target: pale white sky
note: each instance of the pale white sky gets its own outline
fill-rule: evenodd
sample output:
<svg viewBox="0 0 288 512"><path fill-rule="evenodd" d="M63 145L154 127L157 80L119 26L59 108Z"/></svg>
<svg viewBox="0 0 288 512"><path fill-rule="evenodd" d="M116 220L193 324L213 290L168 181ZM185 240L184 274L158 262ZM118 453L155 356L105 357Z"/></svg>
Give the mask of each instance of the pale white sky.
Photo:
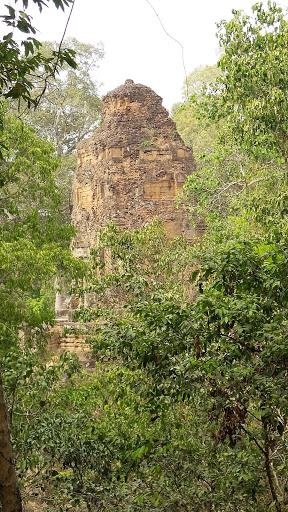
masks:
<svg viewBox="0 0 288 512"><path fill-rule="evenodd" d="M151 87L163 98L163 104L169 109L176 102L181 100L182 85L185 77L182 63L181 48L165 34L155 14L146 0L75 0L75 5L67 33L67 37L75 37L81 41L94 44L101 40L104 44L105 56L97 73L97 81L104 83L100 90L102 95L121 84L128 78ZM248 13L256 0L149 0L157 11L166 29L172 36L180 41L184 48L185 63L188 75L196 66L216 63L218 59L218 44L216 36L216 23L224 19L232 19L232 9L241 9ZM33 19L39 32L37 37L41 40L61 40L68 13L62 14L52 6L44 10L41 15L36 14ZM1 0L0 4L8 1Z"/></svg>

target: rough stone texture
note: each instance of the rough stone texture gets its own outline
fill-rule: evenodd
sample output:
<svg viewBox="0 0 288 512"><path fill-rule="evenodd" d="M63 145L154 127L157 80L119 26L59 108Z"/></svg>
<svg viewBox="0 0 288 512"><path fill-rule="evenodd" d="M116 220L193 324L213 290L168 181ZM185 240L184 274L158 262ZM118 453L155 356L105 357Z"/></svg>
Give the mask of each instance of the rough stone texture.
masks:
<svg viewBox="0 0 288 512"><path fill-rule="evenodd" d="M145 225L158 217L162 218L168 233L172 237L183 234L192 240L198 232L192 229L184 208L175 209L175 198L182 188L186 178L195 168L192 152L183 142L176 130L175 124L162 104L162 99L149 87L127 80L125 84L108 93L103 100L103 121L92 137L78 144L78 166L73 185L73 202L72 221L78 231L73 246L74 256L88 256L90 248L97 245L97 236L100 228L106 226L108 221L112 221L123 229L137 228Z"/></svg>
<svg viewBox="0 0 288 512"><path fill-rule="evenodd" d="M64 325L59 324L54 327L51 333L51 337L49 341L48 348L49 351L58 355L68 352L72 352L77 354L81 365L88 368L94 365L93 358L91 355L91 347L87 344L85 344L85 334L78 333L77 327L83 331L83 326L75 323L64 322ZM70 333L68 334L63 331L69 329L70 329Z"/></svg>
<svg viewBox="0 0 288 512"><path fill-rule="evenodd" d="M156 218L162 219L170 237L184 235L191 241L201 234L203 223L196 223L196 228L192 228L184 207L175 208L176 198L180 194L187 176L195 170L195 164L191 150L186 146L177 132L175 124L162 104L162 99L151 89L141 84L136 84L131 80L126 80L125 84L108 93L103 99L103 121L92 137L78 144L78 165L73 184L73 200L72 221L78 232L72 247L74 255L85 258L89 256L90 248L97 246L98 233L110 220L123 229L139 228L152 222ZM73 299L59 293L56 302L56 316L61 324L73 321L73 312L78 306L72 304ZM73 345L68 340L61 342L61 348L67 343Z"/></svg>

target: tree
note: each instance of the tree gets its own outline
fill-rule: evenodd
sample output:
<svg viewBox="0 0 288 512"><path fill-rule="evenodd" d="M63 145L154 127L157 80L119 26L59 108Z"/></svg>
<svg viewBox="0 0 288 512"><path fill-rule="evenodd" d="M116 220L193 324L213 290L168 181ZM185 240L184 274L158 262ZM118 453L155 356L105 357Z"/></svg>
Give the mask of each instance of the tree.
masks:
<svg viewBox="0 0 288 512"><path fill-rule="evenodd" d="M0 98L2 103L3 97L24 100L28 107L38 104L44 91L34 100L31 94L35 81L39 76L48 78L56 73L65 61L74 67L73 52L68 49L62 50L61 43L51 58L45 59L39 52L40 44L31 34L35 34L36 30L31 23L31 17L25 12L28 7L28 0L23 0L23 10L18 13L11 5L7 6L8 14L4 14L2 21L13 30L5 35L0 44ZM11 442L9 436L9 428L7 422L7 415L3 391L1 386L1 425L0 429L2 434L0 449L1 459L6 456L8 466L1 461L1 467L0 496L0 502L4 512L22 512L22 507L13 460L11 456ZM11 274L3 265L2 270L2 281L1 285L4 297L8 298L9 288L8 284ZM29 279L23 281L24 273L21 273L17 284L20 294L26 289ZM13 34L14 28L29 36L19 44L14 38ZM62 9L72 3L70 0L52 0L55 6ZM1 140L4 130L4 117L1 113L0 122ZM43 0L33 0L40 10L46 5ZM2 256L4 251L13 247L6 241L6 246L2 245ZM2 151L1 158L6 148L2 139L0 145ZM5 177L1 176L1 186L7 182L7 173ZM2 325L2 332L8 331L5 320ZM9 260L9 252L8 250L6 264ZM23 272L24 268L20 265L16 268L21 268ZM35 281L35 276L29 282ZM21 53L24 48L24 57ZM20 250L21 243L18 247Z"/></svg>
<svg viewBox="0 0 288 512"><path fill-rule="evenodd" d="M231 228L231 224L235 218L234 228L241 221L240 229L245 237L248 231L252 232L252 228L260 234L265 228L266 223L271 215L275 215L274 220L275 225L281 223L282 211L277 205L286 197L284 166L275 159L264 164L240 147L234 144L229 130L224 131L222 126L220 134L211 151L203 154L196 173L188 177L184 188L187 201L194 215L204 217L208 226L216 226L216 220L220 223L217 228L218 234L222 232L224 236ZM267 205L266 212L263 204ZM262 209L262 216L258 215Z"/></svg>
<svg viewBox="0 0 288 512"><path fill-rule="evenodd" d="M48 57L44 57L40 52L41 44L33 35L37 32L35 28L32 24L32 19L26 11L29 5L29 0L22 0L23 10L18 12L10 5L5 5L9 13L2 15L3 21L12 30L5 35L0 43L0 98L9 98L20 101L24 101L28 108L38 105L45 91L48 78L54 76L58 73L64 63L66 63L75 68L74 51L67 48L62 49L62 41L59 45L58 50ZM64 7L73 4L73 0L52 0L55 6L64 10ZM38 80L43 84L44 79L44 86L35 99L32 92ZM15 30L28 34L27 38L22 40L20 43L14 37ZM31 0L39 7L40 13L45 5L44 0ZM3 119L1 116L0 121L0 137L3 130ZM3 144L0 138L0 159L2 155L1 151Z"/></svg>
<svg viewBox="0 0 288 512"><path fill-rule="evenodd" d="M208 385L214 401L213 417L221 419L216 439L219 443L230 437L231 446L238 444L244 436L248 436L249 444L254 444L262 458L262 466L265 470L271 496L271 501L277 511L285 511L286 497L286 482L280 461L287 453L287 445L283 434L287 431L287 415L288 411L287 396L284 391L287 369L287 340L285 319L287 308L287 280L285 266L287 256L286 237L280 242L268 243L255 241L231 243L225 248L220 246L211 261L211 254L199 272L198 277L202 292L195 306L194 325L198 331L201 359L192 363L193 369L203 371L203 377L208 379Z"/></svg>
<svg viewBox="0 0 288 512"><path fill-rule="evenodd" d="M25 121L30 123L35 129L40 138L46 138L56 146L57 155L61 157L61 164L58 169L57 176L57 182L62 195L62 211L65 215L66 221L70 222L71 204L71 183L76 167L76 145L84 138L90 135L100 122L101 110L101 103L97 86L94 75L99 61L103 56L103 49L101 43L97 46L81 43L75 39L68 39L64 43L76 53L75 58L77 69L72 69L67 65L62 67L61 72L47 80L45 94L36 110L30 110L25 115ZM42 43L41 52L46 58L50 58L57 49L57 43ZM39 83L39 89L44 88L44 83ZM37 97L39 90L33 94Z"/></svg>
<svg viewBox="0 0 288 512"><path fill-rule="evenodd" d="M218 63L221 73L215 86L211 85L211 91L206 96L206 110L210 118L215 121L222 119L229 125L235 144L254 157L266 162L275 157L287 165L287 129L287 114L288 104L287 99L288 23L282 8L278 7L275 2L269 1L267 10L263 6L263 2L257 3L252 7L253 16L249 16L240 11L233 11L233 19L228 22L224 21L219 24L218 35L221 47L224 51Z"/></svg>
<svg viewBox="0 0 288 512"><path fill-rule="evenodd" d="M278 206L286 201L287 162L286 150L287 138L286 114L287 102L286 77L287 46L286 42L288 25L282 9L270 2L266 11L262 4L255 4L252 10L254 16L248 16L239 11L233 11L235 17L229 22L223 21L219 26L218 34L223 52L218 64L221 71L216 83L212 84L201 98L192 98L192 103L199 116L218 125L218 140L212 152L204 154L199 167L199 172L189 178L186 188L189 198L197 196L198 202L194 207L200 215L207 215L207 222L211 217L213 225L216 216L221 225L216 228L218 232L228 236L233 222L238 225L238 236L247 236L253 226L253 233L261 236L270 232L272 219L274 215L274 229L284 229L283 208Z"/></svg>
<svg viewBox="0 0 288 512"><path fill-rule="evenodd" d="M194 310L199 321L197 337L200 349L199 361L192 364L195 372L201 368L211 386L210 391L214 401L213 420L219 421L219 430L215 434L218 443L229 440L232 446L242 442L245 436L258 452L270 491L270 503L278 512L286 509L286 482L278 456L286 460L287 448L284 435L286 431L287 409L283 388L286 377L287 339L285 326L287 285L285 269L287 234L287 132L286 119L287 95L285 74L287 57L287 22L281 9L269 2L266 12L260 3L253 7L254 19L235 10L232 22L221 22L219 36L224 52L219 62L222 71L217 84L200 101L200 113L214 121L224 120L216 148L197 176L192 176L187 186L188 192L199 197L197 210L208 214L213 235L205 246L206 256L201 256L202 264L198 274L198 285L201 292ZM193 322L196 327L197 321L193 316Z"/></svg>
<svg viewBox="0 0 288 512"><path fill-rule="evenodd" d="M99 123L101 111L101 102L93 73L98 66L99 59L103 58L103 49L101 45L97 47L90 44L80 43L75 38L65 40L66 45L75 52L76 70L71 69L68 65L62 67L61 73L47 81L45 94L36 111L29 113L28 119L41 137L45 137L56 145L58 156L69 155L75 152L77 143L85 137L89 136ZM57 49L57 43L46 42L41 44L41 54L50 59Z"/></svg>
<svg viewBox="0 0 288 512"><path fill-rule="evenodd" d="M106 371L114 363L125 381L128 371L138 376L136 380L128 380L127 386L136 392L140 402L129 400L130 441L132 429L136 431L132 459L137 460L137 466L125 468L128 482L140 474L139 501L144 510L151 510L156 500L160 510L213 510L218 508L225 511L266 511L270 506L281 512L285 510L287 444L286 440L288 405L285 390L287 375L286 315L287 309L286 247L287 237L280 241L275 238L265 242L253 239L243 241L232 235L229 243L189 249L175 241L166 246L163 238L157 234L156 226L133 232L119 233L111 226L100 238L100 252L94 261L98 268L98 278L88 282L85 290L100 294L101 302L81 311L79 317L95 323L90 336L96 359L104 360ZM178 275L179 254L187 273L196 283L199 293L191 293L191 284L188 279L185 284L190 293L183 293L183 268ZM104 247L108 269L99 276ZM134 407L144 415L134 427ZM121 404L125 404L126 390L122 389L117 396ZM155 426L151 431L145 422L145 412ZM126 452L125 464L129 461L130 445L125 450L125 442L120 449ZM119 416L119 428L126 433L126 422ZM117 406L110 393L111 415ZM113 452L120 465L121 455ZM114 432L114 424L111 418L110 427ZM139 382L145 382L145 389Z"/></svg>
<svg viewBox="0 0 288 512"><path fill-rule="evenodd" d="M12 447L10 439L10 433L8 425L8 420L5 400L4 397L1 371L0 367L0 424L1 446L1 454L0 477L1 486L0 493L0 501L3 511L22 511L22 506L21 497L16 474L14 467L14 459Z"/></svg>
<svg viewBox="0 0 288 512"><path fill-rule="evenodd" d="M0 96L2 97L18 99L21 98L27 103L28 107L38 104L42 94L42 90L36 99L32 97L32 90L37 79L47 79L57 73L65 61L75 68L74 51L67 49L62 49L62 43L58 48L49 58L45 58L39 50L42 44L30 34L35 35L36 31L32 24L32 17L25 11L29 6L29 0L22 0L23 10L18 12L10 5L6 6L8 13L3 15L3 22L13 31L6 34L3 38L0 45L1 63L0 72ZM64 10L65 6L73 5L73 0L52 0L55 6ZM13 33L15 29L25 34L29 36L20 42L13 38ZM39 7L40 13L46 4L43 0L31 0ZM23 49L25 55L22 54Z"/></svg>
<svg viewBox="0 0 288 512"><path fill-rule="evenodd" d="M190 476L189 490L199 489L210 498L203 505L203 510L274 510L284 512L287 507L287 426L288 404L285 389L287 377L287 229L286 126L285 116L280 115L281 103L273 100L277 87L287 100L285 79L280 87L277 55L281 54L282 67L285 67L287 25L281 10L270 4L267 11L258 3L253 9L255 21L236 12L231 22L221 24L228 31L220 34L224 42L223 73L215 84L201 98L202 113L214 122L221 121L218 138L198 175L194 174L187 185L194 197L198 193L198 211L210 212L210 223L213 233L194 254L190 269L199 293L186 303L168 298L163 288L159 295L147 287L143 296L130 295L125 308L110 313L96 309L82 313L85 319L100 317L93 341L97 356L114 358L135 371L142 371L150 385L143 398L151 415L164 423L163 418L172 405L176 408L181 400L198 418L198 443L193 439L193 449L201 454L201 462L193 460L195 472ZM165 443L163 431L141 444L136 452L146 469L150 462L163 468L163 461L154 454L159 452L159 441L174 447L167 426L164 434L170 443ZM108 284L128 285L130 278L123 282L123 262L118 268L118 278L107 280ZM144 272L133 257L133 274L139 281ZM127 244L124 259L128 261L131 244ZM180 501L180 506L189 510L190 503ZM267 55L268 48L272 50L271 59ZM268 67L272 76L268 81ZM164 494L158 493L159 502ZM159 477L158 492L162 484ZM207 486L203 492L203 479ZM176 461L171 456L171 466Z"/></svg>
<svg viewBox="0 0 288 512"><path fill-rule="evenodd" d="M185 83L183 87L183 96L188 96L190 97L194 95L199 96L205 91L214 85L219 76L220 72L217 65L207 66L200 66L196 68L188 75L187 80L187 85L185 80ZM186 89L188 85L188 95Z"/></svg>
<svg viewBox="0 0 288 512"><path fill-rule="evenodd" d="M201 66L192 71L187 78L188 89L188 93L191 99L183 103L173 105L172 112L173 120L176 122L177 130L187 145L193 148L193 153L196 159L197 164L201 166L201 155L206 152L210 153L217 136L218 131L216 126L211 123L209 127L206 120L203 116L199 117L193 103L197 97L198 100L206 90L214 84L219 75L219 68L215 65L213 66ZM186 89L186 82L184 86Z"/></svg>
<svg viewBox="0 0 288 512"><path fill-rule="evenodd" d="M59 217L59 194L55 181L55 173L59 162L52 144L37 139L34 130L13 117L5 116L4 121L4 135L5 149L3 149L2 172L2 180L0 192L0 217L1 221L0 236L0 303L0 342L1 352L5 353L11 345L17 344L19 328L25 331L25 336L31 337L36 326L41 337L44 327L43 322L50 323L53 317L53 305L49 301L44 289L51 288L54 276L71 266L72 259L69 249L69 241L73 232L70 226L64 226ZM16 479L12 463L9 457L9 471L4 472L0 487L0 499L4 512L12 510L21 510L20 503L16 506L8 492L10 488L9 477L14 486ZM7 436L8 426L4 421L7 416L1 399L2 430L0 453L4 454L9 443ZM15 489L12 495L17 498L19 490Z"/></svg>
<svg viewBox="0 0 288 512"><path fill-rule="evenodd" d="M101 293L101 304L107 303L111 305L115 299L119 306L130 300L145 299L147 293L159 298L163 295L168 296L180 301L186 296L185 285L185 269L190 251L184 238L178 237L170 241L167 238L167 233L161 221L157 219L144 229L126 230L122 234L115 224L111 223L104 229L100 231L98 248L93 250L92 261L94 272L93 284L89 283L87 291L92 293L95 285L96 294ZM84 292L80 288L79 292Z"/></svg>

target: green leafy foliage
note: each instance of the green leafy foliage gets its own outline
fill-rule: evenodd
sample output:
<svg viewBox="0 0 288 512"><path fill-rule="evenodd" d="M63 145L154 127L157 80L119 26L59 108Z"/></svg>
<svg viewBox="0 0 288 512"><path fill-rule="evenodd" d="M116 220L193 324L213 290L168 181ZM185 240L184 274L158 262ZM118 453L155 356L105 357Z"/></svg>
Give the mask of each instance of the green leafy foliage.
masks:
<svg viewBox="0 0 288 512"><path fill-rule="evenodd" d="M64 261L73 261L67 249L67 243L71 236L71 230L64 227L58 228L59 216L56 212L59 205L59 195L55 182L55 169L57 164L52 146L36 139L34 131L6 116L4 99L21 101L28 107L37 106L45 90L47 80L59 72L64 62L75 68L74 51L63 47L61 43L51 56L46 59L39 51L41 44L32 36L37 32L27 11L29 0L22 0L23 10L18 12L10 5L5 5L7 14L1 16L2 21L11 31L5 35L0 43L0 154L0 284L0 337L1 369L3 356L21 341L23 346L28 337L31 341L41 343L45 322L51 322L51 298L52 280L59 271L63 271L65 267ZM5 512L12 510L22 512L21 496L19 491L9 430L5 400L0 370L1 399L0 452L1 457L0 496L0 508ZM44 86L37 97L32 97L32 90L39 79L44 80ZM73 5L71 0L52 0L55 6L64 10L64 6ZM41 10L46 4L41 0L32 0ZM60 244L57 235L61 235Z"/></svg>
<svg viewBox="0 0 288 512"><path fill-rule="evenodd" d="M38 101L32 98L32 90L35 84L34 83L33 75L45 77L54 76L65 62L75 68L74 53L71 49L57 49L50 58L45 58L39 51L41 43L29 34L35 34L36 30L32 23L32 17L25 11L29 7L28 0L22 1L24 10L18 12L10 5L5 6L9 13L1 16L3 21L12 31L5 35L0 44L1 66L0 95L9 98L17 99L21 98L27 103L28 107L32 104L36 104ZM53 2L56 7L62 9L72 3L71 0L55 0ZM22 40L20 43L14 38L13 33L14 29L28 35L27 39ZM44 1L40 0L32 0L41 10L46 5ZM25 55L23 56L21 47L24 47L24 51Z"/></svg>
<svg viewBox="0 0 288 512"><path fill-rule="evenodd" d="M73 38L65 40L65 45L75 52L75 61L78 69L73 69L68 63L62 65L60 73L50 78L48 82L43 78L33 92L33 97L36 98L45 86L45 94L36 110L27 111L25 115L25 121L30 123L34 127L39 138L47 139L56 146L57 155L62 158L57 173L57 181L61 194L62 203L61 208L68 223L70 221L71 207L71 183L76 167L76 145L86 137L90 135L100 122L101 106L97 84L95 76L99 61L103 58L103 49L101 43L96 46L79 42ZM57 43L43 42L40 49L42 56L50 59L57 50Z"/></svg>
<svg viewBox="0 0 288 512"><path fill-rule="evenodd" d="M56 506L86 510L130 510L213 510L238 511L267 510L273 502L267 480L268 467L282 508L285 499L286 451L286 430L287 404L285 385L287 379L286 314L286 243L243 242L222 248L203 259L201 267L195 271L195 261L189 249L181 247L182 259L189 268L200 294L187 303L182 292L170 298L167 273L163 279L167 286L158 291L150 282L160 268L166 270L176 284L175 259L170 243L161 238L161 226L154 226L143 231L118 233L113 225L102 234L100 250L94 256L94 265L102 274L101 287L93 278L93 292L101 295L101 306L81 313L86 322L88 314L96 322L91 340L97 361L95 374L57 383L42 406L35 401L35 407L42 408L41 422L35 421L32 414L25 430L25 442L31 453L41 457L41 499ZM23 408L33 388L31 381L31 391L23 393ZM188 289L193 285L186 279L182 286ZM35 463L33 483L38 486ZM104 262L111 272L104 273ZM16 437L22 439L20 429ZM117 288L120 292L116 304Z"/></svg>
<svg viewBox="0 0 288 512"><path fill-rule="evenodd" d="M9 32L5 34L0 42L0 100L4 98L18 101L19 107L22 100L28 108L36 107L39 103L46 89L47 81L55 76L60 70L64 63L66 63L73 68L77 67L74 59L75 53L72 49L60 46L49 56L45 57L41 52L41 44L34 36L36 33L36 29L33 25L32 17L28 14L27 10L29 6L29 0L22 0L23 10L17 11L12 5L5 5L7 14L1 15L2 22L8 27ZM58 8L63 9L72 4L72 0L52 0L52 3ZM2 158L2 148L5 146L2 140L3 121L1 116L0 123L0 158ZM45 82L36 98L32 93L38 82L43 84L43 80ZM41 12L43 7L48 5L42 0L32 0L37 6ZM28 36L23 39L24 34ZM15 5L18 0L14 0Z"/></svg>
<svg viewBox="0 0 288 512"><path fill-rule="evenodd" d="M198 167L201 166L201 161L205 153L210 153L217 136L217 127L210 122L209 126L204 116L198 117L197 110L193 104L197 98L202 97L203 92L208 90L215 82L219 74L219 70L215 64L214 66L201 66L195 69L187 78L188 88L188 93L191 98L185 102L173 105L172 112L173 120L176 122L177 130L186 144L193 148L193 153L197 163ZM186 94L186 82L185 84L185 96Z"/></svg>
<svg viewBox="0 0 288 512"><path fill-rule="evenodd" d="M169 241L165 230L161 221L156 220L149 226L143 229L120 232L116 225L110 223L105 230L100 231L98 248L92 251L92 272L88 277L87 287L75 288L75 293L80 295L87 294L98 294L91 298L99 308L100 314L103 308L110 308L117 304L121 307L130 302L145 301L147 297L152 296L160 300L164 294L167 299L172 298L177 301L181 301L190 292L185 289L184 281L187 277L186 272L187 261L192 258L193 250L188 248L186 240L180 237ZM87 318L97 317L98 307L94 311L86 312Z"/></svg>
<svg viewBox="0 0 288 512"><path fill-rule="evenodd" d="M204 216L218 238L230 238L231 231L244 239L251 233L260 237L274 231L280 233L285 227L286 181L287 181L285 101L275 99L278 94L285 96L285 76L287 22L286 17L281 8L270 2L267 9L260 3L253 6L252 10L253 16L249 16L239 11L233 11L233 20L220 22L218 35L223 52L218 64L221 72L217 80L211 83L203 94L191 98L193 108L197 116L218 127L218 138L209 151L202 154L197 172L188 179L186 191L192 208L196 214Z"/></svg>
<svg viewBox="0 0 288 512"><path fill-rule="evenodd" d="M50 145L37 143L34 132L23 128L23 141L17 124L11 132L20 145L14 152L8 130L5 143L7 159L3 168L3 204L1 268L2 336L7 348L9 328L14 334L23 319L31 328L22 349L1 351L5 364L4 379L21 481L28 494L37 494L37 501L49 510L102 511L127 510L170 512L188 511L255 512L287 512L287 423L288 411L287 384L288 350L287 327L288 296L287 265L288 260L285 98L285 80L280 80L286 53L286 21L281 9L270 3L266 11L260 3L253 7L254 19L236 11L231 22L221 24L220 35L223 51L218 83L201 94L196 86L197 105L192 102L189 108L204 126L208 117L217 122L218 140L213 136L205 147L200 166L186 186L187 195L199 215L205 215L209 230L202 242L190 248L183 239L168 240L160 222L139 230L121 232L112 224L102 231L83 284L74 286L74 293L89 305L79 311L77 320L85 323L95 360L94 373L80 372L76 361L66 356L57 363L46 362L28 348L37 336L34 328L48 312L45 288L55 271L70 265L69 255L48 235L58 197L53 185L54 165ZM29 181L23 169L24 161L33 179L30 202ZM283 118L275 89L280 89L283 105ZM12 193L18 198L17 209L7 196ZM37 169L34 165L32 146L37 148ZM32 230L30 223L31 209L36 217ZM277 55L281 71L276 75Z"/></svg>
<svg viewBox="0 0 288 512"><path fill-rule="evenodd" d="M66 63L61 68L61 72L51 79L46 85L45 93L37 109L27 113L26 118L34 127L38 135L51 141L56 147L58 156L64 155L70 155L75 152L76 146L83 138L89 136L99 123L101 111L101 104L96 80L94 74L104 54L102 44L96 46L79 42L75 38L65 39L65 46L69 47L75 53L76 70ZM45 42L41 44L41 55L45 58L51 58L57 50L57 43ZM39 91L44 87L44 82L39 84ZM35 97L39 94L36 90Z"/></svg>
<svg viewBox="0 0 288 512"><path fill-rule="evenodd" d="M49 323L53 320L54 298L53 287L53 280L57 274L69 270L73 273L82 266L82 262L75 262L74 271L69 246L69 242L74 232L71 226L64 225L62 215L59 211L60 195L55 180L56 170L59 162L52 145L37 138L34 129L11 116L5 116L4 121L4 132L5 148L1 165L0 210L0 294L1 298L0 319L1 340L5 345L7 334L6 325L15 335L19 327L25 324L31 326L40 326L44 322Z"/></svg>
<svg viewBox="0 0 288 512"><path fill-rule="evenodd" d="M224 50L223 54L218 63L221 73L215 87L206 96L206 110L212 120L226 119L235 143L248 153L263 161L276 157L287 164L287 57L288 24L285 13L275 3L270 1L266 10L261 2L255 4L252 8L253 16L249 16L240 11L233 11L233 19L228 22L224 21L219 24L218 34L220 45Z"/></svg>

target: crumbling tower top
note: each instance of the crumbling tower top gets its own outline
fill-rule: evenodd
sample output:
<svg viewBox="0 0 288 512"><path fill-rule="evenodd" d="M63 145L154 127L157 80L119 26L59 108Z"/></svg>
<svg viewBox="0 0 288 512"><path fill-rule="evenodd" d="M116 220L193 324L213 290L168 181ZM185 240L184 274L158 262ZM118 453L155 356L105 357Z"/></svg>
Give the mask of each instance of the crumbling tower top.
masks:
<svg viewBox="0 0 288 512"><path fill-rule="evenodd" d="M170 236L183 235L193 238L192 230L185 211L181 208L175 209L175 201L188 175L194 171L195 166L192 152L184 143L177 132L175 124L162 104L162 99L150 88L141 84L135 84L131 79L107 94L103 99L102 124L91 137L78 145L78 166L73 185L73 203L72 220L77 230L74 251L74 255L87 256L90 248L96 246L99 230L111 220L123 229L140 228L156 218L161 217Z"/></svg>
<svg viewBox="0 0 288 512"><path fill-rule="evenodd" d="M149 109L149 103L152 108L156 106L161 109L162 108L165 110L162 106L162 98L158 95L150 88L144 85L140 84L135 84L133 80L127 79L124 84L107 93L103 100L103 118L105 118L106 110L107 105L111 110L123 107L125 107L128 102L132 104L135 102L141 104Z"/></svg>

